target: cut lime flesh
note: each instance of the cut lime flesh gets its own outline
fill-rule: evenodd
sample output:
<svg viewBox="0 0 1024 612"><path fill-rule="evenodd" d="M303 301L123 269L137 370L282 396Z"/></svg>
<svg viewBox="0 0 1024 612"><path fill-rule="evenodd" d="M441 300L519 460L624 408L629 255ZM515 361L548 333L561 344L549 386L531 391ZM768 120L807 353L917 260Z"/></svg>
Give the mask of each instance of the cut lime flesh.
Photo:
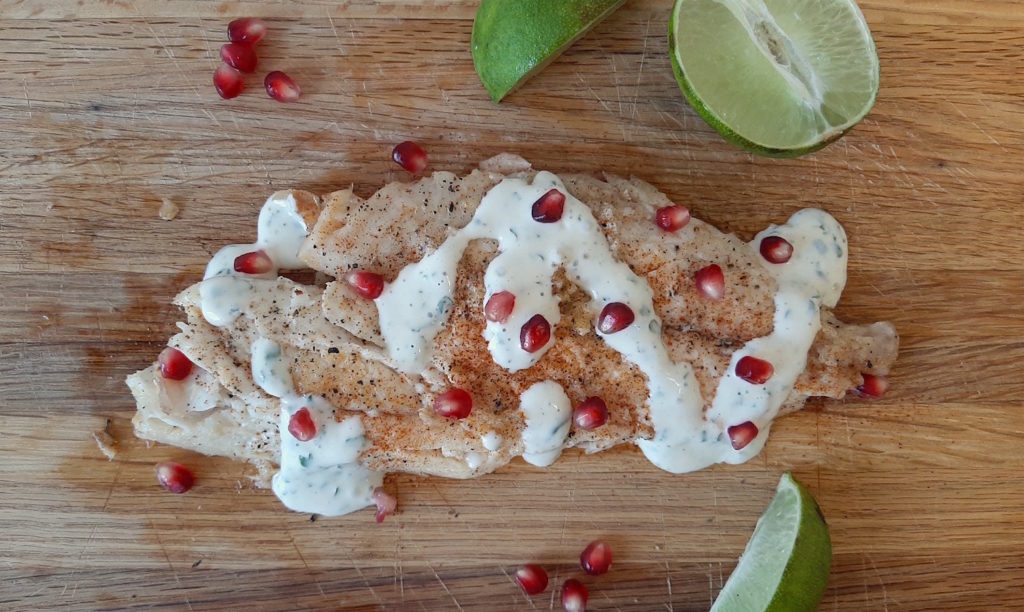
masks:
<svg viewBox="0 0 1024 612"><path fill-rule="evenodd" d="M676 77L691 106L725 137L757 153L793 156L813 151L837 138L865 116L874 104L880 79L877 53L867 24L854 0L677 0L670 24L670 46Z"/></svg>
<svg viewBox="0 0 1024 612"><path fill-rule="evenodd" d="M828 527L818 505L808 491L786 473L781 478L774 497L764 514L759 518L754 532L735 569L711 608L712 612L812 611L816 609L825 591L831 564L831 542Z"/></svg>

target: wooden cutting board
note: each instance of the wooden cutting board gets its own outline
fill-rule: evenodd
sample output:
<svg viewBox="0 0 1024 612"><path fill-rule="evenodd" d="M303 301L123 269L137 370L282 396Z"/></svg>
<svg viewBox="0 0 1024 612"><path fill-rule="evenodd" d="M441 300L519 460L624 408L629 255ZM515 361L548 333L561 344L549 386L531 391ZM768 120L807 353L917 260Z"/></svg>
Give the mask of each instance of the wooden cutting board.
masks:
<svg viewBox="0 0 1024 612"><path fill-rule="evenodd" d="M259 2L0 0L0 545L0 609L186 608L557 609L556 587L528 601L509 577L515 565L532 560L548 566L555 584L580 573L575 560L587 541L604 537L616 552L612 573L588 583L592 609L706 610L726 579L783 471L790 470L815 493L831 523L835 562L822 610L1024 610L1024 267L1021 263L1024 219L1024 10L1018 0L863 1L882 59L882 87L874 112L845 138L815 155L788 162L752 157L725 143L685 105L666 57L669 0L633 0L502 105L491 104L473 71L468 45L476 2L469 0ZM777 423L765 452L749 463L675 476L656 470L633 448L588 457L570 453L546 471L518 463L475 481L390 477L403 512L376 526L369 511L320 521L286 512L269 492L251 488L244 465L136 441L129 430L133 404L122 379L153 360L178 319L169 299L200 277L207 258L225 243L253 239L256 213L267 193L290 186L323 192L352 185L362 195L405 175L388 159L392 145L409 137L426 145L434 168L464 172L489 155L509 150L553 171L631 174L650 181L701 218L746 237L804 206L823 206L840 219L851 238L850 280L838 313L849 322L893 321L903 338L890 393L881 401L819 401ZM227 22L240 14L266 17L273 31L260 48L261 70L286 69L304 88L301 103L285 106L267 99L257 76L234 101L219 100L210 83ZM153 464L175 458L194 467L199 485L185 496L166 495L155 483ZM107 462L90 438L108 419L119 444L117 459ZM156 215L164 197L182 209L172 222Z"/></svg>

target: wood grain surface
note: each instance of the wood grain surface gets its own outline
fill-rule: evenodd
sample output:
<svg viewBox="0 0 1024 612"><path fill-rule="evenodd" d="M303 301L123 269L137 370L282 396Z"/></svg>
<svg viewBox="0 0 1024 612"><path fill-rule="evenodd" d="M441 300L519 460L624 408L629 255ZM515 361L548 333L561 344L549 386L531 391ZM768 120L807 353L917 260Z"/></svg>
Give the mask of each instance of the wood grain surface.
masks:
<svg viewBox="0 0 1024 612"><path fill-rule="evenodd" d="M704 610L730 573L782 471L790 470L816 494L831 525L835 561L822 610L1024 610L1024 269L1021 244L1024 239L1024 10L1018 0L863 0L882 61L882 86L876 108L851 134L817 154L788 162L752 157L725 143L685 105L666 57L669 0L632 0L505 103L493 105L476 78L469 53L473 0L247 2L0 0L0 490L0 609L330 609L489 610L558 608L557 587L529 601L509 578L515 565L532 560L549 566L554 584L580 573L574 561L588 540L605 537L616 551L612 573L588 583L592 609ZM225 243L252 240L257 210L267 193L290 186L322 192L351 185L362 195L405 175L388 159L392 145L409 137L427 146L433 167L465 172L490 154L512 150L548 170L632 174L650 181L702 218L745 237L805 206L824 206L844 224L851 239L850 282L837 312L850 322L893 321L903 340L889 395L879 401L818 401L777 423L765 452L749 463L675 476L656 470L633 448L587 457L571 453L546 471L518 463L472 482L394 476L403 511L378 527L369 512L317 521L285 511L271 493L251 488L244 465L139 442L129 432L133 403L122 379L155 358L177 319L170 298L200 277L207 258ZM246 14L268 17L273 31L261 47L261 70L286 69L303 87L302 102L287 107L267 99L257 76L240 99L223 102L210 85L227 21ZM156 484L152 465L172 457L195 467L199 485L185 496L166 495ZM121 452L106 461L90 437L109 419ZM173 222L156 215L164 197L182 208Z"/></svg>

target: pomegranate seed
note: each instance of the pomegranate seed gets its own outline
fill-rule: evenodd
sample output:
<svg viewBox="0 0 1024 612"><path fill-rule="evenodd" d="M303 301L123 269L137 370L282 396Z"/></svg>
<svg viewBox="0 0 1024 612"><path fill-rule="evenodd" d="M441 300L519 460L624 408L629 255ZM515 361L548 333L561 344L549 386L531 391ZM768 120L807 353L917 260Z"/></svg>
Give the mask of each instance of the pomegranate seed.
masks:
<svg viewBox="0 0 1024 612"><path fill-rule="evenodd" d="M889 384L887 378L883 376L877 376L869 374L862 374L863 378L863 383L856 388L855 392L862 396L875 397L881 397L887 389Z"/></svg>
<svg viewBox="0 0 1024 612"><path fill-rule="evenodd" d="M517 569L515 573L515 580L527 595L535 595L544 592L548 585L548 574L543 568L535 564L526 564Z"/></svg>
<svg viewBox="0 0 1024 612"><path fill-rule="evenodd" d="M236 272L255 275L264 274L274 269L274 263L264 250L258 250L251 252L245 253L235 258L234 263L234 269Z"/></svg>
<svg viewBox="0 0 1024 612"><path fill-rule="evenodd" d="M535 202L532 207L532 218L536 221L542 223L553 223L560 220L564 211L565 195L556 189L551 189Z"/></svg>
<svg viewBox="0 0 1024 612"><path fill-rule="evenodd" d="M396 498L388 493L383 488L379 487L372 492L372 499L377 508L376 517L376 523L382 523L385 517L394 513L397 507L397 502Z"/></svg>
<svg viewBox="0 0 1024 612"><path fill-rule="evenodd" d="M274 71L267 74L265 78L264 83L267 92L270 97L280 102L289 103L298 101L301 91L299 87L292 78L282 71Z"/></svg>
<svg viewBox="0 0 1024 612"><path fill-rule="evenodd" d="M585 572L591 575L602 575L608 571L612 562L612 555L610 547L603 541L597 540L590 543L581 553L580 560L581 565Z"/></svg>
<svg viewBox="0 0 1024 612"><path fill-rule="evenodd" d="M768 236L763 239L760 244L760 253L769 262L775 264L780 264L788 262L791 257L793 252L793 245L783 238L778 236Z"/></svg>
<svg viewBox="0 0 1024 612"><path fill-rule="evenodd" d="M347 274L345 279L355 292L361 297L371 300L378 298L382 294L384 287L384 280L381 275L374 273L362 271L352 271Z"/></svg>
<svg viewBox="0 0 1024 612"><path fill-rule="evenodd" d="M537 314L532 317L522 326L520 335L521 345L524 350L529 353L533 353L543 348L548 342L550 338L550 324L541 314Z"/></svg>
<svg viewBox="0 0 1024 612"><path fill-rule="evenodd" d="M750 356L743 356L737 363L735 369L736 375L740 378L752 384L764 384L773 375L774 371L772 364L767 361Z"/></svg>
<svg viewBox="0 0 1024 612"><path fill-rule="evenodd" d="M468 417L473 407L473 403L472 398L469 393L464 390L458 388L454 388L436 397L433 403L433 408L435 413L443 417L455 419L460 419Z"/></svg>
<svg viewBox="0 0 1024 612"><path fill-rule="evenodd" d="M680 230L688 224L691 218L690 212L687 207L679 205L673 205L658 209L656 212L656 224L662 229L669 232L674 232Z"/></svg>
<svg viewBox="0 0 1024 612"><path fill-rule="evenodd" d="M222 46L220 50L220 56L223 62L232 67L244 73L250 73L254 72L257 66L258 60L256 53L251 45L243 43L236 43L232 42Z"/></svg>
<svg viewBox="0 0 1024 612"><path fill-rule="evenodd" d="M412 141L404 141L395 146L392 153L392 159L405 170L413 175L422 172L426 167L428 163L428 156L425 150L418 144Z"/></svg>
<svg viewBox="0 0 1024 612"><path fill-rule="evenodd" d="M579 581L575 579L568 579L563 584L561 595L561 602L566 612L585 612L586 605L588 598L588 593L586 587Z"/></svg>
<svg viewBox="0 0 1024 612"><path fill-rule="evenodd" d="M227 35L230 41L238 43L246 43L253 45L263 39L267 32L267 25L263 20L256 18L241 18L231 21L228 25Z"/></svg>
<svg viewBox="0 0 1024 612"><path fill-rule="evenodd" d="M609 414L605 402L598 396L588 398L575 409L573 415L573 421L578 429L587 430L595 429L603 425L607 422Z"/></svg>
<svg viewBox="0 0 1024 612"><path fill-rule="evenodd" d="M291 415L288 426L288 430L291 435L298 440L304 442L311 440L317 436L317 427L307 407L303 407Z"/></svg>
<svg viewBox="0 0 1024 612"><path fill-rule="evenodd" d="M724 279L724 275L721 268L716 264L712 264L699 270L695 275L695 281L699 293L710 299L717 300L723 297L725 289Z"/></svg>
<svg viewBox="0 0 1024 612"><path fill-rule="evenodd" d="M612 334L620 331L632 324L635 319L635 315L629 306L620 302L612 302L604 306L599 316L597 328L602 334Z"/></svg>
<svg viewBox="0 0 1024 612"><path fill-rule="evenodd" d="M193 364L189 358L182 352L172 347L167 347L159 355L158 360L162 377L166 379L182 381L192 372Z"/></svg>
<svg viewBox="0 0 1024 612"><path fill-rule="evenodd" d="M194 483L194 477L191 471L183 465L173 462L164 462L156 465L156 472L158 480L162 487L171 493L181 494L186 492L191 489Z"/></svg>
<svg viewBox="0 0 1024 612"><path fill-rule="evenodd" d="M754 423L748 421L738 425L732 426L728 428L727 432L729 436L732 447L736 450L741 450L751 442L758 435L759 431L757 427Z"/></svg>
<svg viewBox="0 0 1024 612"><path fill-rule="evenodd" d="M213 82L218 93L223 99L231 99L237 97L242 91L244 87L244 83L241 73L233 67L225 65L221 65L215 70L213 78Z"/></svg>
<svg viewBox="0 0 1024 612"><path fill-rule="evenodd" d="M501 291L491 295L484 307L485 318L489 321L499 323L503 323L507 320L514 308L515 300L515 296L511 292L505 291Z"/></svg>

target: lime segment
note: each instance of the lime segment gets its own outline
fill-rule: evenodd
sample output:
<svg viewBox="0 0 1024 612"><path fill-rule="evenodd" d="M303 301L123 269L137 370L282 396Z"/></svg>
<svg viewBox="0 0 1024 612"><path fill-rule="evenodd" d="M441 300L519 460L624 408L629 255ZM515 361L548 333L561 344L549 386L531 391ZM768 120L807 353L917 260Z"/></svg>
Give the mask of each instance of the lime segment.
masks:
<svg viewBox="0 0 1024 612"><path fill-rule="evenodd" d="M780 480L773 500L760 518L736 568L711 608L711 612L749 612L778 611L795 612L816 610L826 588L831 562L831 542L828 527L818 505L808 491L793 479L789 473L785 473Z"/></svg>
<svg viewBox="0 0 1024 612"><path fill-rule="evenodd" d="M482 82L494 101L498 102L546 66L579 38L623 4L625 0L482 0L475 17L471 45L474 66Z"/></svg>
<svg viewBox="0 0 1024 612"><path fill-rule="evenodd" d="M670 23L670 53L678 82L693 108L726 138L751 151L769 155L794 156L816 150L841 136L867 114L876 99L879 82L879 66L875 46L865 19L853 0L677 0Z"/></svg>

